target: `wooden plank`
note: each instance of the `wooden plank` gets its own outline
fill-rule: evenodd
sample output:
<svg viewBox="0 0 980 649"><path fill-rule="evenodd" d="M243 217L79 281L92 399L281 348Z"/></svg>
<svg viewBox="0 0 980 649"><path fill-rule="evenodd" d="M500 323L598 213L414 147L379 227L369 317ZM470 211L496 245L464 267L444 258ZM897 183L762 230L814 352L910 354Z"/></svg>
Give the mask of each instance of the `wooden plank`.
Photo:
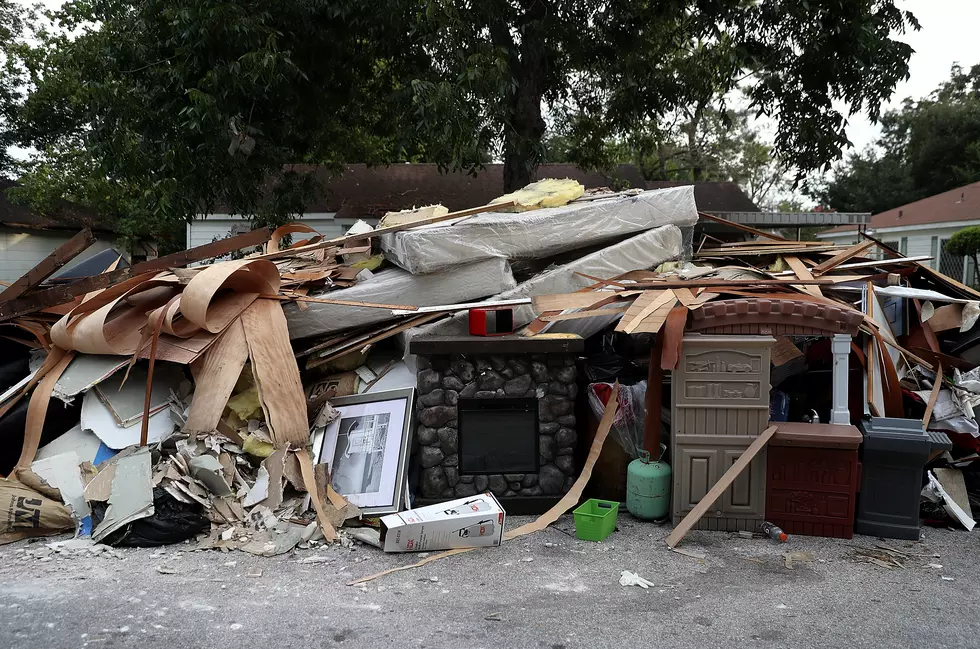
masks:
<svg viewBox="0 0 980 649"><path fill-rule="evenodd" d="M216 430L225 407L232 393L248 357L248 347L241 319L236 319L219 337L204 356L201 368L195 379L195 392L183 430L190 433L208 433Z"/></svg>
<svg viewBox="0 0 980 649"><path fill-rule="evenodd" d="M352 340L320 353L316 358L312 358L307 361L307 369L328 362L355 350L398 334L407 329L424 324L441 316L443 314L433 313L412 318L396 326L390 326L377 333L369 332Z"/></svg>
<svg viewBox="0 0 980 649"><path fill-rule="evenodd" d="M739 230L772 240L781 241L790 241L777 235L766 233L760 230L741 224L707 213L699 211L698 213L699 217L707 219L717 223L727 225Z"/></svg>
<svg viewBox="0 0 980 649"><path fill-rule="evenodd" d="M901 264L913 264L920 261L926 261L933 258L929 256L914 257L879 260L875 260L849 263L838 266L835 270L844 270L860 268L898 265ZM777 277L792 275L793 271L783 271L772 274ZM822 280L826 280L830 278L821 277L814 283L823 284ZM867 279L866 276L861 279Z"/></svg>
<svg viewBox="0 0 980 649"><path fill-rule="evenodd" d="M814 278L810 271L802 261L798 257L792 256L784 256L783 258L800 280L812 280ZM806 292L816 297L824 297L819 287L810 285L802 285L801 288Z"/></svg>
<svg viewBox="0 0 980 649"><path fill-rule="evenodd" d="M714 279L676 280L648 281L630 285L630 288L637 289L699 288L725 286L745 287L750 286L775 286L808 285L818 286L825 285L832 285L836 282L830 278L816 278L808 280L802 280L797 278L789 279L730 279L716 278ZM793 275L790 270L788 274Z"/></svg>
<svg viewBox="0 0 980 649"><path fill-rule="evenodd" d="M374 303L346 300L312 297L293 293L288 295L278 296L262 296L276 299L287 300L299 302L318 303L367 308L376 308L390 310L395 310L416 311L419 307L408 305Z"/></svg>
<svg viewBox="0 0 980 649"><path fill-rule="evenodd" d="M924 415L922 420L923 424L923 428L927 430L935 406L938 400L942 385L943 379L943 373L942 364L940 363L937 370L936 377Z"/></svg>
<svg viewBox="0 0 980 649"><path fill-rule="evenodd" d="M841 264L854 257L862 253L873 245L875 245L873 241L868 240L864 240L839 253L830 259L823 261L812 269L813 275L820 275L834 269Z"/></svg>
<svg viewBox="0 0 980 649"><path fill-rule="evenodd" d="M310 436L305 396L297 364L290 345L286 320L280 302L266 299L257 299L242 313L241 318L260 400L274 444L278 448L288 445L296 449L305 449L309 442Z"/></svg>
<svg viewBox="0 0 980 649"><path fill-rule="evenodd" d="M361 241L385 234L393 233L455 219L461 219L473 216L481 213L497 211L517 205L515 201L506 202L466 209L408 223L380 228L365 233L348 235L310 245L301 246L283 251L272 252L259 256L268 259L287 257L324 248L338 246L354 241Z"/></svg>
<svg viewBox="0 0 980 649"><path fill-rule="evenodd" d="M671 533L666 539L666 544L673 549L723 494L724 492L747 467L754 458L766 445L779 428L775 426L770 426L759 435L732 465L728 470Z"/></svg>
<svg viewBox="0 0 980 649"><path fill-rule="evenodd" d="M0 295L0 303L17 298L25 292L37 286L94 243L95 238L90 229L86 227L56 249L25 274L6 288Z"/></svg>
<svg viewBox="0 0 980 649"><path fill-rule="evenodd" d="M676 297L671 290L660 292L650 292L642 294L634 301L615 330L627 333L632 333L644 319L653 314L666 303L676 301Z"/></svg>
<svg viewBox="0 0 980 649"><path fill-rule="evenodd" d="M261 228L247 233L141 263L130 267L77 280L68 284L55 286L0 304L0 322L22 315L69 302L77 296L112 286L138 275L165 270L171 267L177 267L219 256L247 247L262 244L270 237L269 228Z"/></svg>
<svg viewBox="0 0 980 649"><path fill-rule="evenodd" d="M626 311L630 305L625 304L620 307L608 308L599 308L574 312L566 314L559 313L551 315L542 315L539 319L545 322L550 322L572 320L595 317L620 314Z"/></svg>

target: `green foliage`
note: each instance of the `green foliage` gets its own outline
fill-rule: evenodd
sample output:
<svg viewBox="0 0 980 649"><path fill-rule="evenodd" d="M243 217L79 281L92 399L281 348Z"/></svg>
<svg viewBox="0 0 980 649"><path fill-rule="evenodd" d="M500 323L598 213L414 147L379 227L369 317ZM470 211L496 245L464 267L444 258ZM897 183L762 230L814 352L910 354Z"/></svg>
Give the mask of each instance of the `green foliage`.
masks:
<svg viewBox="0 0 980 649"><path fill-rule="evenodd" d="M950 79L944 82L926 98L916 101L906 99L901 109L885 114L882 119L882 134L873 147L848 157L846 162L836 167L832 178L813 193L822 204L840 211L865 211L877 213L980 180L980 65L973 66L968 72L958 65L952 67Z"/></svg>
<svg viewBox="0 0 980 649"><path fill-rule="evenodd" d="M19 104L22 98L24 81L17 54L21 49L34 13L14 0L0 0L0 176L8 176L16 174L16 162L9 152L9 148L20 140L15 125Z"/></svg>
<svg viewBox="0 0 980 649"><path fill-rule="evenodd" d="M961 229L956 233L947 241L945 250L950 254L956 256L968 256L976 258L980 253L980 226L974 226Z"/></svg>
<svg viewBox="0 0 980 649"><path fill-rule="evenodd" d="M335 169L344 162L428 161L476 172L492 156L504 159L506 189L522 185L550 149L560 148L568 160L587 165L602 165L624 145L647 157L665 142L664 118L685 114L694 140L714 101L738 87L746 91L752 111L775 119L773 146L734 137L739 162L696 155L672 158L670 165L690 167L692 177L723 172L763 187L768 180L750 176L769 158L802 174L838 159L845 143L843 110L878 116L879 107L907 72L911 48L892 36L918 24L892 0L683 0L598 3L587 0L331 0L144 0L71 0L52 16L54 27L40 30L34 46L17 49L18 82L30 91L25 101L13 100L16 140L41 152L22 177L29 200L59 195L107 210L142 231L165 231L200 212L233 211L276 223L301 210L317 188L312 177L289 166L296 162ZM726 139L728 109L721 105L713 137ZM545 138L548 133L566 138L566 146Z"/></svg>

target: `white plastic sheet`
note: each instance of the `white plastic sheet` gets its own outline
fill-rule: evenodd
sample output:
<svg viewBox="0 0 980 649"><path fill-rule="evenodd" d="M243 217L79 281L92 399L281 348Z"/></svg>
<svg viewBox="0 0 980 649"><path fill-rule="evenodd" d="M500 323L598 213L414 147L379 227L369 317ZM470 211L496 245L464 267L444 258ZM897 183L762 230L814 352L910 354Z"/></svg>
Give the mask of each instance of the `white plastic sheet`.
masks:
<svg viewBox="0 0 980 649"><path fill-rule="evenodd" d="M388 269L374 274L371 278L349 288L327 292L319 296L328 299L422 306L427 306L472 301L514 288L516 284L507 262L502 259L488 259L456 268L450 271L423 276L416 276L397 268ZM387 309L357 307L309 302L305 311L293 304L283 305L291 340L326 334L350 328L392 320L391 311Z"/></svg>
<svg viewBox="0 0 980 649"><path fill-rule="evenodd" d="M496 257L510 259L542 258L666 225L693 227L698 219L692 185L647 191L635 195L575 203L564 206L519 213L486 213L457 222L450 221L381 236L381 246L386 258L414 274L426 274L477 260Z"/></svg>

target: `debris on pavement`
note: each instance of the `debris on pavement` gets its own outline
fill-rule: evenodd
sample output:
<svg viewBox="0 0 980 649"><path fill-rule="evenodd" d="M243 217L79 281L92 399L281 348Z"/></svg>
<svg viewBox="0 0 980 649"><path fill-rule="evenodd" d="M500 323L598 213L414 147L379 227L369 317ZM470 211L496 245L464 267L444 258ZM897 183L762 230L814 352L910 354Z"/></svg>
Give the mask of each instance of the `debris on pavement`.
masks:
<svg viewBox="0 0 980 649"><path fill-rule="evenodd" d="M644 578L640 577L637 573L626 570L623 570L619 580L620 585L625 587L628 586L637 586L644 589L648 589L649 587L654 586L654 583L649 581Z"/></svg>
<svg viewBox="0 0 980 649"><path fill-rule="evenodd" d="M485 205L454 211L439 204L388 212L377 226L360 219L343 237L326 238L302 222L242 234L122 269L111 263L90 265L94 274L31 284L27 275L0 305L0 365L11 378L0 387L0 543L66 532L76 537L44 547L51 556L114 546L154 547L186 542L188 551L240 551L262 558L315 549L297 562L316 568L332 560L319 550L332 543L368 562L381 555L353 541L391 553L443 551L351 582L356 584L543 530L583 502L651 502L672 524L667 547L704 563L707 553L677 546L690 535L725 530L751 542L767 532L852 538L855 533L918 542L922 524L974 529L973 505L980 505L980 333L980 292L864 233L852 244L791 240L698 210L692 186L616 192L561 179L543 179ZM931 555L881 545L856 548L853 559L887 569L922 565L939 570ZM661 459L663 471L641 485L626 468L643 454ZM507 531L507 512L537 513L532 523ZM786 569L815 560L810 552L782 553ZM623 570L620 584L647 588L653 583ZM168 559L156 571L176 574Z"/></svg>

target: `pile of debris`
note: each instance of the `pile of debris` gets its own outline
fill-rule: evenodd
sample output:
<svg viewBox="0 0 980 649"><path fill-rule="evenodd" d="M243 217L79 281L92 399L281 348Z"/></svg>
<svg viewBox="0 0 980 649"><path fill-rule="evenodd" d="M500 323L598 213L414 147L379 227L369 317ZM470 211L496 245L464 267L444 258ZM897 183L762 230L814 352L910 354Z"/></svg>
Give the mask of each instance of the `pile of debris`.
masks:
<svg viewBox="0 0 980 649"><path fill-rule="evenodd" d="M661 411L666 372L677 369L685 336L699 318L749 313L757 330L774 317L786 326L773 347L773 422L840 418L830 394L808 387L814 373L835 371L828 341L810 335L806 319L830 312L855 336L851 411L873 417L914 418L954 439L955 446L932 461L931 468L972 468L980 445L974 407L980 404L980 293L869 237L852 246L792 241L697 212L692 187L617 192L585 189L575 182L548 180L484 206L451 213L440 205L388 214L376 227L360 221L343 237L327 240L301 223L259 230L130 267L116 254L89 276L61 282L45 281L93 240L84 231L0 294L0 333L3 362L0 404L0 542L73 530L108 545L158 545L196 539L198 548L238 549L263 556L282 554L301 544L351 539L341 527L360 527L355 536L380 546L378 516L411 509L414 500L407 476L413 429L423 405L460 396L448 383L423 387L427 372L410 353L411 341L421 337L507 334L519 339L585 339L585 373L592 382L627 383L623 401L638 415L646 398L647 422L625 448L658 450L669 410ZM565 495L537 523L501 536L503 510L496 527L481 520L451 530L457 540L494 530L496 542L544 527L579 501L612 424L620 394L618 386L604 392L602 416L577 480L559 476ZM959 496L978 491L972 481L958 491L963 475L939 471L938 503L960 498L958 520L971 528L970 503ZM727 242L705 234L694 248L698 221L735 227ZM533 484L520 475L487 484L497 497ZM425 435L457 444L447 418ZM645 333L648 345L624 353L621 341ZM491 497L472 511L497 512L500 502ZM563 415L571 427L569 452L577 439L574 415ZM578 390L557 385L573 401ZM240 259L217 260L245 249ZM382 464L390 454L398 468Z"/></svg>
<svg viewBox="0 0 980 649"><path fill-rule="evenodd" d="M105 256L95 274L69 281L45 281L93 242L90 232L82 232L0 293L0 328L4 349L4 382L0 389L0 504L6 512L0 542L70 530L110 545L160 545L198 537L198 548L235 548L270 557L312 540L335 541L345 521L376 525L375 514L406 508L409 494L384 508L360 508L337 490L329 456L321 462L319 445L338 412L331 404L336 398L415 385L411 364L395 357L371 358L378 343L454 313L461 303L488 298L493 304L528 304L533 293L583 287L579 272L614 275L681 257L697 218L692 187L654 191L590 192L571 181L543 181L485 206L452 213L439 206L388 214L376 228L360 221L343 237L327 240L299 222L271 231L262 229L128 267L121 255ZM410 400L404 425L409 433L413 425ZM241 259L217 260L245 249Z"/></svg>

